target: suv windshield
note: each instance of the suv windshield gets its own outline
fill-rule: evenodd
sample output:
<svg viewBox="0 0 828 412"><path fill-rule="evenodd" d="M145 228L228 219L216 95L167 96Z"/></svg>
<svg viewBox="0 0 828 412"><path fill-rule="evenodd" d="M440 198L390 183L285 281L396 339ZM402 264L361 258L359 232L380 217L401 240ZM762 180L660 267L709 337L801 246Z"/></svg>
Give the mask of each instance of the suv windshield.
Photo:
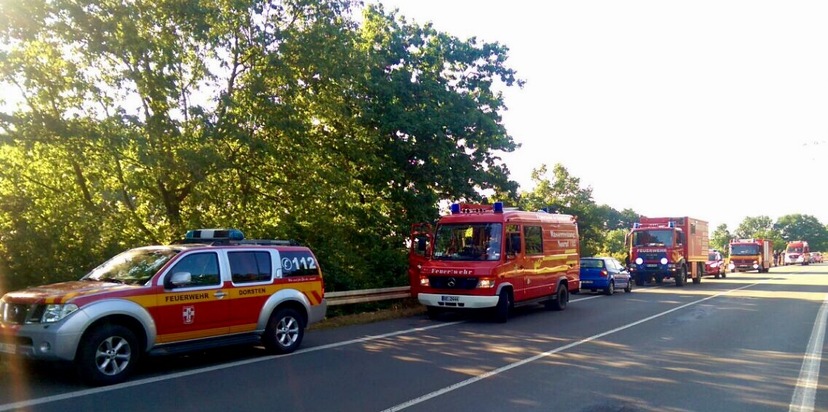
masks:
<svg viewBox="0 0 828 412"><path fill-rule="evenodd" d="M164 247L158 248L146 248L134 249L123 252L108 260L80 279L82 280L114 282L132 285L141 285L146 284L154 274L180 251Z"/></svg>
<svg viewBox="0 0 828 412"><path fill-rule="evenodd" d="M500 259L502 251L502 223L470 223L468 224L445 224L438 226L435 236L434 258L440 260L458 260L462 261L475 260L485 260L494 261Z"/></svg>

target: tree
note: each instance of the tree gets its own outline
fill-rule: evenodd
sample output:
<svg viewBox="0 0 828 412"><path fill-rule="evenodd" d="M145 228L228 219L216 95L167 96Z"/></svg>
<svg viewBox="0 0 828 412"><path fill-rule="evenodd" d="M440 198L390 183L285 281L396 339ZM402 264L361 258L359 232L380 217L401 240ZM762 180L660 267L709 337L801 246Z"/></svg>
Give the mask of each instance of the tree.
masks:
<svg viewBox="0 0 828 412"><path fill-rule="evenodd" d="M810 215L796 214L781 216L777 221L775 226L779 231L784 242L803 240L809 242L810 249L817 251L828 249L828 229L815 217Z"/></svg>
<svg viewBox="0 0 828 412"><path fill-rule="evenodd" d="M724 254L728 254L730 240L734 237L729 231L726 224L720 224L714 231L711 235L710 240L710 247L719 251Z"/></svg>
<svg viewBox="0 0 828 412"><path fill-rule="evenodd" d="M604 236L600 248L597 253L602 256L610 256L619 260L619 262L625 263L629 253L629 249L626 243L626 239L630 229L619 229L603 231Z"/></svg>
<svg viewBox="0 0 828 412"><path fill-rule="evenodd" d="M766 216L761 216L757 217L746 217L739 226L734 237L741 238L760 238L772 241L772 246L774 250L784 250L786 242L783 240L782 235L770 217Z"/></svg>
<svg viewBox="0 0 828 412"><path fill-rule="evenodd" d="M19 286L77 276L116 252L135 245L169 242L195 227L239 227L252 237L287 237L311 246L320 257L329 290L396 284L405 280L404 240L410 222L436 218L440 199L478 198L481 190L494 189L499 196L514 198L517 186L496 154L517 148L502 123L503 97L493 86L508 87L523 84L505 64L508 49L501 44L459 39L406 21L378 6L366 8L360 24L350 16L355 6L350 0L237 2L34 0L0 3L0 38L9 46L0 50L0 84L20 90L23 104L0 115L0 268ZM58 276L49 268L63 268Z"/></svg>
<svg viewBox="0 0 828 412"><path fill-rule="evenodd" d="M553 169L553 177L551 181L547 176L547 166L543 165L533 170L532 175L534 186L533 191L521 193L519 204L523 210L536 210L545 209L551 212L576 215L581 239L581 256L590 256L602 249L605 226L605 216L600 213L598 208L592 198L592 188L580 188L580 179L570 175L567 169L562 164L556 164Z"/></svg>

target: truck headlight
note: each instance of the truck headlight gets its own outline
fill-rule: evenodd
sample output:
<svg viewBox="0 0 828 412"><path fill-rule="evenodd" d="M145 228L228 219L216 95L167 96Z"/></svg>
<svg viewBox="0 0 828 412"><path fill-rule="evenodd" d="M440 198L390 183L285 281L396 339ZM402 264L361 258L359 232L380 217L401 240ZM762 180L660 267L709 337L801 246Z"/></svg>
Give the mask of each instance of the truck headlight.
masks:
<svg viewBox="0 0 828 412"><path fill-rule="evenodd" d="M643 259L640 257L639 257L635 259L635 263L639 265L643 264Z"/></svg>
<svg viewBox="0 0 828 412"><path fill-rule="evenodd" d="M664 258L661 258L660 262L662 265L666 265L668 262L667 258L666 257L662 257Z"/></svg>
<svg viewBox="0 0 828 412"><path fill-rule="evenodd" d="M47 304L40 322L45 323L52 323L57 322L64 318L75 311L78 310L78 306L74 304Z"/></svg>
<svg viewBox="0 0 828 412"><path fill-rule="evenodd" d="M478 282L478 288L493 288L495 285L495 279L487 278L480 278Z"/></svg>

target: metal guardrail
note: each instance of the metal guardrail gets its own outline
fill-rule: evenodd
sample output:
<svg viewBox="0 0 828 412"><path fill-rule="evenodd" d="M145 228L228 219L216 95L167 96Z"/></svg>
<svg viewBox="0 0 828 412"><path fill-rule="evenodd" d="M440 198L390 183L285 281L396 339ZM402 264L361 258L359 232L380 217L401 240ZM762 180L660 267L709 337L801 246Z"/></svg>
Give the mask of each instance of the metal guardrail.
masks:
<svg viewBox="0 0 828 412"><path fill-rule="evenodd" d="M410 297L410 286L404 286L402 287L397 287L373 289L359 290L336 292L325 292L325 297L329 306L380 301L394 299L401 299Z"/></svg>

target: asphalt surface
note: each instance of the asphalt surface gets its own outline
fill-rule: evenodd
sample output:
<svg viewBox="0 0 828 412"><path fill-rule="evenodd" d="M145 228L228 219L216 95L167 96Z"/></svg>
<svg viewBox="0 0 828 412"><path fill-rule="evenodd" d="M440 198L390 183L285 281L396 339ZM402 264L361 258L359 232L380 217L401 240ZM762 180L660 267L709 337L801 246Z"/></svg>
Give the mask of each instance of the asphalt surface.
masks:
<svg viewBox="0 0 828 412"><path fill-rule="evenodd" d="M267 356L261 348L239 347L181 356L150 359L128 383L108 387L90 388L78 384L68 368L51 365L21 365L0 378L0 410L60 411L79 410L234 411L238 410L305 411L507 411L737 411L828 410L824 359L825 318L828 313L828 264L771 268L770 273L735 273L724 279L704 278L701 284L634 287L633 293L618 292L613 296L576 294L564 312L545 311L541 306L517 310L506 324L493 323L481 316L448 316L433 322L422 316L306 333L301 350L287 356Z"/></svg>

